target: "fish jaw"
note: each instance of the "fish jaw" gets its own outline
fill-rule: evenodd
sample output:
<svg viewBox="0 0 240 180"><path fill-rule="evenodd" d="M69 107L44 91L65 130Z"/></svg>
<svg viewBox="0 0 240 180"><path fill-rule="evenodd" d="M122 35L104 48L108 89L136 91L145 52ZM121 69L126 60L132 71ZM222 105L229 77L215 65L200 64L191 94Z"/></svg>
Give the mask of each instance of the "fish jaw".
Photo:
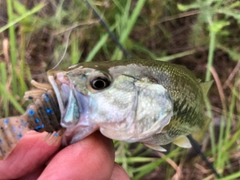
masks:
<svg viewBox="0 0 240 180"><path fill-rule="evenodd" d="M61 113L61 120L60 124L64 129L63 137L62 141L64 145L72 144L84 138L92 133L98 129L88 118L88 109L89 99L87 96L76 90L75 85L69 80L67 76L68 72L62 71L61 72L51 73L48 77L51 84L56 94L60 109ZM85 82L82 83L85 84Z"/></svg>

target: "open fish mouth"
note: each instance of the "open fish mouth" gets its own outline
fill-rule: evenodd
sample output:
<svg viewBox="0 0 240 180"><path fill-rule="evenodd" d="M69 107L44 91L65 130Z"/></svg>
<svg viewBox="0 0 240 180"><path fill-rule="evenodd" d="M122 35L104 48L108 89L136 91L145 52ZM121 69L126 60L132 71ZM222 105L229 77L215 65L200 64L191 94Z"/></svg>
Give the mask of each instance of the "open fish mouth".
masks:
<svg viewBox="0 0 240 180"><path fill-rule="evenodd" d="M86 110L87 97L80 92L76 90L76 89L67 76L67 72L55 72L57 73L52 73L48 76L49 80L55 92L58 101L61 114L61 126L65 128L72 128L80 121L81 115L85 114Z"/></svg>

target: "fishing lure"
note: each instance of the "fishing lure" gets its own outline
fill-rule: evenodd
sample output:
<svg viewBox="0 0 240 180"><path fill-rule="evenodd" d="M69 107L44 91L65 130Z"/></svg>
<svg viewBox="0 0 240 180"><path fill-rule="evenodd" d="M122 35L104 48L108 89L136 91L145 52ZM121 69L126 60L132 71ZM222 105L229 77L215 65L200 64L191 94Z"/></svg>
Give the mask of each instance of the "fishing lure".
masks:
<svg viewBox="0 0 240 180"><path fill-rule="evenodd" d="M29 105L26 111L23 115L19 116L4 118L0 119L0 160L6 158L22 137L30 130L34 130L39 132L43 132L45 131L49 132L50 137L45 137L50 139L54 142L59 135L61 135L60 117L60 113L58 104L56 99L55 94L50 85L46 84L42 84L32 81L32 83L37 89L29 91L25 93L24 99L33 101L33 103Z"/></svg>

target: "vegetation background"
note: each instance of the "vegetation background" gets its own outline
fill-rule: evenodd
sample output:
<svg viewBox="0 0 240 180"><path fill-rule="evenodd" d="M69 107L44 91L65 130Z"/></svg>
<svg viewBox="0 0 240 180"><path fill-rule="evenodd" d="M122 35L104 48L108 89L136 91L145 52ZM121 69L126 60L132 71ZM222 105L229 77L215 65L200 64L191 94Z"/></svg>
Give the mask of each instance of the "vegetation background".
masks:
<svg viewBox="0 0 240 180"><path fill-rule="evenodd" d="M206 104L206 113L213 118L203 144L202 149L224 180L240 179L240 137L240 36L240 0L209 0L205 1L199 0L121 0L89 0L89 2L100 15L128 52L132 58L153 59L172 62L184 65L196 74L203 81L213 79L215 82L209 94L209 100ZM57 69L62 69L79 62L86 61L97 61L126 59L94 14L92 9L87 6L84 0L74 0L70 1L64 0L0 0L0 117L13 116L24 112L27 105L22 99L24 92L32 87L29 82L33 78L41 82L46 82L46 72L57 64L63 58ZM187 180L208 179L216 179L211 171L196 153L192 150L181 149L173 145L167 146L168 152L159 154L139 144L132 144L116 142L116 161L124 167L132 179L183 179Z"/></svg>

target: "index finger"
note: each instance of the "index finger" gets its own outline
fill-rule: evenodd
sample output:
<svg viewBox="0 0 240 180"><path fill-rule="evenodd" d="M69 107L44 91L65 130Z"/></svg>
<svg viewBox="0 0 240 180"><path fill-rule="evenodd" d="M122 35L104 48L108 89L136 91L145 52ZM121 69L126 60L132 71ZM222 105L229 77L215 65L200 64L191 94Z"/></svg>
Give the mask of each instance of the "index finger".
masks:
<svg viewBox="0 0 240 180"><path fill-rule="evenodd" d="M109 139L105 137L98 131L78 142L68 146L61 150L49 163L38 180L45 179L51 180L60 179L110 179L114 168L114 155L115 157L113 142Z"/></svg>

